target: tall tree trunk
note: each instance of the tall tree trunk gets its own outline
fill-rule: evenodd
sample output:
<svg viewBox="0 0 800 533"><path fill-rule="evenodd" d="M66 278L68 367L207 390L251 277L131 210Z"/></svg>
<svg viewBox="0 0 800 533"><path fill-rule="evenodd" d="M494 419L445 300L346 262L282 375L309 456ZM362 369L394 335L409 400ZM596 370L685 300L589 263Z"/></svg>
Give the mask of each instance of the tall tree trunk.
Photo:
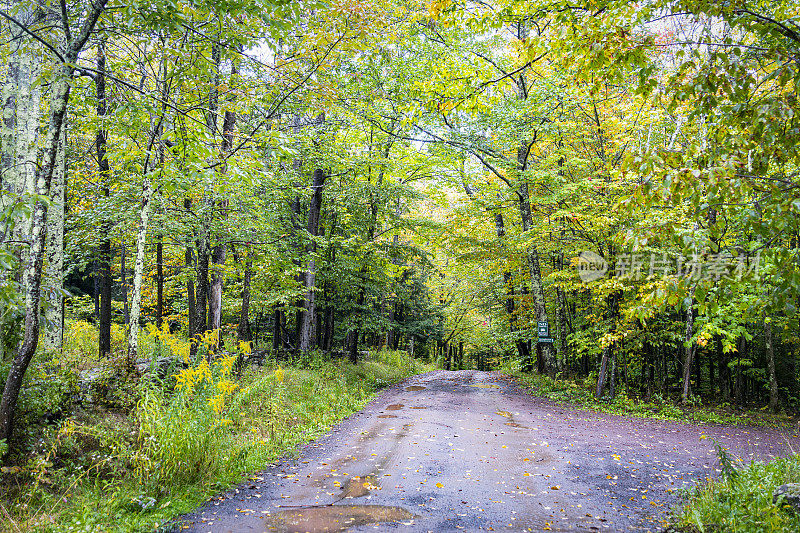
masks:
<svg viewBox="0 0 800 533"><path fill-rule="evenodd" d="M111 350L111 311L112 267L111 221L106 218L101 223L101 238L98 269L100 290L98 349L99 357L109 357ZM106 71L105 38L102 38L98 44L97 51L97 72L95 79L97 102L96 112L100 122L96 135L95 143L97 154L98 170L104 197L108 202L110 197L110 182L111 176L109 162L107 156L107 142L108 134L104 122L107 111L107 106L105 76Z"/></svg>
<svg viewBox="0 0 800 533"><path fill-rule="evenodd" d="M208 298L208 330L219 330L221 326L222 298L224 275L223 265L226 259L226 243L223 237L217 235L216 242L211 251L210 284ZM209 99L208 123L210 135L214 138L217 132L217 115L219 111L218 90L220 83L220 76L219 72L221 59L221 47L216 42L212 47L212 60L214 71L214 82L210 91ZM222 144L220 151L220 158L224 160L226 150L225 146L226 140L231 132L223 131ZM233 124L228 125L227 112L223 122L223 130L228 126L232 128ZM217 167L218 172L224 176L226 164L222 163L222 168ZM222 335L220 331L216 348L217 350L222 343ZM223 200L220 205L223 212L226 206Z"/></svg>
<svg viewBox="0 0 800 533"><path fill-rule="evenodd" d="M130 321L130 313L128 299L128 276L126 266L127 248L124 235L121 240L121 264L120 273L122 288L123 306L124 322L127 327Z"/></svg>
<svg viewBox="0 0 800 533"><path fill-rule="evenodd" d="M252 251L249 251L245 262L245 268L242 293L242 303L239 323L237 328L238 340L247 342L252 340L252 336L249 319L250 299L252 271Z"/></svg>
<svg viewBox="0 0 800 533"><path fill-rule="evenodd" d="M191 272L194 266L193 251L191 246L187 243L185 251L185 264L188 270L186 285L187 291L187 311L188 309L187 326L188 329L187 334L189 339L193 339L196 332L194 328L196 327L197 323L194 279ZM191 198L184 198L184 208L190 212L192 202ZM196 344L192 341L192 345Z"/></svg>
<svg viewBox="0 0 800 533"><path fill-rule="evenodd" d="M157 291L156 306L156 326L160 329L162 328L164 312L164 283L163 260L163 235L159 234L157 238L156 247L156 287Z"/></svg>
<svg viewBox="0 0 800 533"><path fill-rule="evenodd" d="M686 322L684 339L685 347L685 353L683 371L682 403L687 405L691 392L691 374L695 347L691 340L693 336L694 317L693 306L693 299L694 289L691 289L689 297L689 304L686 315Z"/></svg>
<svg viewBox="0 0 800 533"><path fill-rule="evenodd" d="M359 329L353 329L348 332L347 339L349 342L349 359L351 363L356 364L358 363L358 347Z"/></svg>
<svg viewBox="0 0 800 533"><path fill-rule="evenodd" d="M273 351L278 351L281 347L281 342L282 328L281 324L283 319L282 314L280 307L277 304L274 309L274 317L273 338L272 342L273 346Z"/></svg>
<svg viewBox="0 0 800 533"><path fill-rule="evenodd" d="M17 400L24 375L37 348L39 336L39 316L42 270L45 248L48 204L38 201L34 206L31 216L31 232L32 242L25 266L25 323L22 342L15 358L11 363L0 403L0 440L10 440ZM78 57L106 4L107 0L96 0L87 11L81 25L75 35L63 48L64 62L56 66L52 75L50 109L46 135L43 145L43 157L36 176L37 194L50 197L51 184L58 155L58 148L69 96L73 67Z"/></svg>
<svg viewBox="0 0 800 533"><path fill-rule="evenodd" d="M607 379L608 365L610 350L610 346L603 347L602 353L599 373L597 382L595 395L596 399L601 399Z"/></svg>
<svg viewBox="0 0 800 533"><path fill-rule="evenodd" d="M313 239L318 234L322 200L322 193L326 177L323 169L316 169L313 175L313 192L309 210L307 227L308 233L312 237L312 243L307 247L307 251L311 256L308 261L304 278L305 282L305 311L301 316L301 323L298 347L299 351L307 351L312 348L314 340L314 326L316 322L315 288L317 267L315 258L316 246Z"/></svg>
<svg viewBox="0 0 800 533"><path fill-rule="evenodd" d="M130 363L134 363L138 357L138 340L140 316L146 241L148 227L150 206L154 191L152 179L146 176L145 172L144 184L140 202L140 220L137 235L137 239L131 307L128 334L127 356Z"/></svg>
<svg viewBox="0 0 800 533"><path fill-rule="evenodd" d="M209 262L208 245L205 233L202 231L196 244L197 258L197 279L196 302L196 317L197 321L194 330L195 337L199 340L199 338L207 329L207 313L209 294Z"/></svg>
<svg viewBox="0 0 800 533"><path fill-rule="evenodd" d="M51 188L51 195L52 203L48 211L47 249L47 270L44 284L47 289L46 299L47 303L44 312L46 328L44 334L44 349L51 353L61 353L63 349L64 315L64 298L63 294L64 270L64 221L65 217L67 164L66 163L66 128L62 126L58 155Z"/></svg>
<svg viewBox="0 0 800 533"><path fill-rule="evenodd" d="M150 138L149 140L142 172L144 182L140 203L140 218L137 236L133 286L128 334L127 356L129 365L133 365L138 357L138 337L140 326L141 301L143 282L144 264L149 218L153 195L155 191L153 180L148 174L151 167L151 161L155 159L161 160L163 156L162 136L164 129L164 123L167 118L167 108L166 103L169 96L166 83L167 75L166 59L162 59L159 71L163 84L161 95L163 101L159 116L151 116ZM159 156L154 157L153 147L158 147Z"/></svg>
<svg viewBox="0 0 800 533"><path fill-rule="evenodd" d="M766 317L764 321L764 327L765 345L767 357L770 390L769 397L769 407L772 412L777 412L779 404L779 392L776 374L775 358L772 327L771 317Z"/></svg>

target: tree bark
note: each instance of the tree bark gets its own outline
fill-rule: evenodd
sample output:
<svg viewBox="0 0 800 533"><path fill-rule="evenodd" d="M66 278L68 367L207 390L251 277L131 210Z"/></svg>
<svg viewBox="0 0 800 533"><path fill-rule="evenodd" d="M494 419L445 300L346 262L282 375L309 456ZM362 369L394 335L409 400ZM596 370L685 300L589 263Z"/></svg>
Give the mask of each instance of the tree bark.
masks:
<svg viewBox="0 0 800 533"><path fill-rule="evenodd" d="M226 260L227 244L224 235L218 235L211 256L211 277L210 282L208 330L220 330L221 326L222 302L224 278L224 265ZM236 114L230 110L226 110L223 115L222 134L222 142L220 146L220 163L217 167L219 176L225 176L227 172L226 158L233 147L233 136L236 123ZM219 83L219 70L221 58L221 52L220 45L215 44L212 48L212 60L214 64L216 85L211 91L209 99L209 111L211 135L214 136L216 132L216 114L219 110L218 95L216 87ZM228 205L228 200L223 200L218 203L223 217ZM220 331L216 350L223 346L223 337ZM232 75L236 75L236 65L234 61Z"/></svg>
<svg viewBox="0 0 800 533"><path fill-rule="evenodd" d="M610 345L603 348L602 354L599 373L597 382L595 395L596 399L601 399L607 379L607 373L609 357Z"/></svg>
<svg viewBox="0 0 800 533"><path fill-rule="evenodd" d="M67 166L66 161L66 127L62 127L58 155L51 188L51 197L52 203L48 211L47 260L48 267L44 284L47 289L46 299L47 303L44 312L46 328L44 334L44 349L51 353L61 353L63 349L64 311L64 221L65 215Z"/></svg>
<svg viewBox="0 0 800 533"><path fill-rule="evenodd" d="M315 292L317 266L315 257L316 245L313 239L318 235L322 200L322 193L325 182L326 176L322 169L315 169L313 176L313 192L309 208L307 230L313 241L307 246L307 252L310 256L304 278L305 282L305 311L301 316L301 323L298 347L299 351L307 351L311 349L314 343L314 327L316 323L316 315Z"/></svg>
<svg viewBox="0 0 800 533"><path fill-rule="evenodd" d="M111 232L111 221L105 218L100 225L101 237L98 268L99 280L99 320L98 351L99 357L110 357L111 347L111 310L112 275L111 266L112 259ZM98 42L97 53L97 72L95 79L97 102L96 112L100 122L95 139L99 176L104 197L108 201L110 197L110 167L107 155L107 143L108 133L105 127L104 120L107 113L107 106L105 76L106 70L105 37Z"/></svg>
<svg viewBox="0 0 800 533"><path fill-rule="evenodd" d="M694 317L693 300L694 289L692 289L689 296L690 302L687 310L686 319L686 323L684 340L685 344L685 353L683 369L682 403L687 405L691 392L691 375L695 346L691 342L693 334Z"/></svg>
<svg viewBox="0 0 800 533"><path fill-rule="evenodd" d="M249 318L250 298L252 271L252 252L249 251L245 263L245 269L243 282L242 299L242 303L239 323L237 328L238 340L247 342L252 340L252 336Z"/></svg>
<svg viewBox="0 0 800 533"><path fill-rule="evenodd" d="M124 322L127 327L130 321L130 313L128 299L128 276L126 266L127 247L123 236L121 240L121 264L120 273L122 289Z"/></svg>
<svg viewBox="0 0 800 533"><path fill-rule="evenodd" d="M772 327L771 318L767 316L764 321L764 332L766 348L770 388L769 399L769 407L772 412L777 412L779 405L779 391L776 373L775 357L774 348Z"/></svg>
<svg viewBox="0 0 800 533"><path fill-rule="evenodd" d="M137 235L137 248L134 266L134 274L133 287L128 335L127 357L132 364L138 357L138 341L140 314L146 241L148 226L150 205L154 191L152 180L145 172L144 184L140 202L140 220Z"/></svg>
<svg viewBox="0 0 800 533"><path fill-rule="evenodd" d="M157 238L156 249L156 287L157 291L156 310L156 326L160 329L162 328L164 312L164 302L163 298L164 292L163 252L163 237L160 233Z"/></svg>

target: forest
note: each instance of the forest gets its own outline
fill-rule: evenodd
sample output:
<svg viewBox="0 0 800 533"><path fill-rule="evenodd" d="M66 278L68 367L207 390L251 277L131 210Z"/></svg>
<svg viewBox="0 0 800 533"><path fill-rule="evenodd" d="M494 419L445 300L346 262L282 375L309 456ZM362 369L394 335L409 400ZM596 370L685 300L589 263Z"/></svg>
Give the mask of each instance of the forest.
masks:
<svg viewBox="0 0 800 533"><path fill-rule="evenodd" d="M800 2L764 0L626 0L232 1L3 0L0 8L2 107L0 146L0 385L0 454L6 458L2 476L53 485L60 466L39 448L90 438L111 457L94 474L108 480L121 468L145 480L163 453L124 432L173 438L153 417L163 404L186 410L203 388L204 422L224 432L248 387L233 378L252 366L268 366L272 400L285 393L284 368L323 368L345 395L359 379L377 387L397 377L377 376L379 363L408 374L427 368L499 370L576 382L599 402L637 401L796 413L800 405L799 333L800 277ZM76 406L92 404L122 414L126 430L112 430L75 418Z"/></svg>

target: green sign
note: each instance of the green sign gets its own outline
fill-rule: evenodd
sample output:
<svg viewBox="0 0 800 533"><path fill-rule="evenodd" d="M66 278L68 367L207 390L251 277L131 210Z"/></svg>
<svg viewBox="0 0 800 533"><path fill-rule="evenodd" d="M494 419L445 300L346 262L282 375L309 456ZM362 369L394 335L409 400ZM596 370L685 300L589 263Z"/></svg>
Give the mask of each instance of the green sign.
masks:
<svg viewBox="0 0 800 533"><path fill-rule="evenodd" d="M546 321L539 321L538 324L538 337L542 338L545 337L549 337L549 323Z"/></svg>

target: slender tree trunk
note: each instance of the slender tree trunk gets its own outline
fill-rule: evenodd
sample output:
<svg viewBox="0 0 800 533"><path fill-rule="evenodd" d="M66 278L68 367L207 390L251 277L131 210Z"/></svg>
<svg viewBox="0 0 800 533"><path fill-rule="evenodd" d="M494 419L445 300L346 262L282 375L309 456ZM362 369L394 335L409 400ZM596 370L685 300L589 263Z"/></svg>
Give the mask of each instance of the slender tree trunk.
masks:
<svg viewBox="0 0 800 533"><path fill-rule="evenodd" d="M188 271L186 283L187 295L187 310L188 314L187 321L187 334L189 339L193 339L196 333L195 328L197 324L195 290L194 279L191 273L194 267L193 251L191 246L187 243L185 251L185 265ZM191 198L184 198L184 209L191 211L192 202ZM196 344L193 341L192 345Z"/></svg>
<svg viewBox="0 0 800 533"><path fill-rule="evenodd" d="M359 329L353 329L348 333L347 338L349 341L349 358L351 363L356 364L358 363L358 347ZM359 305L363 305L363 301L361 301Z"/></svg>
<svg viewBox="0 0 800 533"><path fill-rule="evenodd" d="M764 322L764 333L765 339L769 377L770 392L769 395L769 407L772 412L777 412L779 404L779 392L776 374L775 358L771 318L767 316Z"/></svg>
<svg viewBox="0 0 800 533"><path fill-rule="evenodd" d="M747 348L747 339L743 336L740 337L738 342L737 363L735 367L734 382L734 400L737 406L743 405L743 388L744 388L741 359L745 356L745 351Z"/></svg>
<svg viewBox="0 0 800 533"><path fill-rule="evenodd" d="M101 238L98 269L100 290L98 349L99 357L110 357L111 349L111 315L112 309L111 300L112 278L111 265L112 261L111 228L111 221L106 218L101 223ZM97 49L97 72L95 79L97 102L97 115L100 121L95 141L99 174L105 199L109 202L110 194L110 186L109 182L111 178L110 167L107 155L107 142L108 134L104 122L107 111L105 76L106 71L105 38L99 41Z"/></svg>
<svg viewBox="0 0 800 533"><path fill-rule="evenodd" d="M596 388L595 396L597 399L601 399L607 378L608 364L609 358L610 348L611 347L607 346L603 348L602 354L599 373Z"/></svg>
<svg viewBox="0 0 800 533"><path fill-rule="evenodd" d="M44 335L44 349L51 353L61 353L63 348L64 316L64 299L63 295L64 269L64 220L65 216L67 167L66 160L66 128L62 126L58 155L51 188L51 195L52 203L48 211L47 258L48 267L44 284L47 289L46 299L47 303L44 312L46 327Z"/></svg>
<svg viewBox="0 0 800 533"><path fill-rule="evenodd" d="M157 238L156 247L156 287L157 291L156 310L156 326L160 329L162 328L164 312L164 302L163 298L164 294L164 283L163 260L163 237L160 233Z"/></svg>
<svg viewBox="0 0 800 533"><path fill-rule="evenodd" d="M224 266L226 259L227 243L223 236L218 236L217 243L212 250L211 261L212 265L211 272L209 303L209 330L220 330L221 325L222 302L224 278ZM220 155L221 163L217 168L219 175L224 176L227 172L226 158L233 147L233 136L236 123L236 114L230 110L226 110L223 115L222 136L222 142L220 146ZM211 132L212 137L216 132L216 114L219 108L217 91L215 87L211 92L209 100L209 116L214 117ZM220 46L216 43L212 48L212 60L215 66L215 75L218 86L219 83L219 71L221 56ZM220 210L224 213L228 206L228 200L221 200L219 204ZM223 335L219 332L217 350L223 346ZM235 62L232 75L236 74Z"/></svg>
<svg viewBox="0 0 800 533"><path fill-rule="evenodd" d="M241 341L252 341L252 336L249 318L251 284L252 272L252 252L248 252L245 264L245 268L242 293L242 303L239 323L237 328L238 338Z"/></svg>
<svg viewBox="0 0 800 533"><path fill-rule="evenodd" d="M693 359L695 351L695 347L691 340L693 336L694 315L693 308L693 299L694 289L692 289L689 297L690 303L687 310L685 332L684 340L685 344L685 353L683 369L683 378L682 403L686 405L691 394L691 374Z"/></svg>
<svg viewBox="0 0 800 533"><path fill-rule="evenodd" d="M140 218L136 244L137 248L134 269L133 291L132 295L128 336L127 356L129 365L134 365L138 355L138 336L140 328L141 298L142 294L145 252L150 211L153 195L155 191L153 180L148 174L154 154L153 148L157 146L159 152L163 157L162 138L164 127L164 122L167 118L167 111L166 102L168 97L166 81L167 75L166 59L162 59L159 69L164 85L162 91L163 104L160 111L160 115L151 117L151 132L142 173L144 181L140 204Z"/></svg>
<svg viewBox="0 0 800 533"><path fill-rule="evenodd" d="M197 280L196 303L196 314L197 322L194 328L194 333L197 339L208 329L207 324L207 311L209 295L209 258L205 233L201 233L200 237L196 244L197 256Z"/></svg>
<svg viewBox="0 0 800 533"><path fill-rule="evenodd" d="M274 319L273 338L272 342L273 346L273 351L278 351L281 347L281 332L282 312L279 306L276 305L274 311Z"/></svg>
<svg viewBox="0 0 800 533"><path fill-rule="evenodd" d="M130 321L130 313L128 299L128 276L126 266L127 248L124 236L121 240L121 265L120 272L122 288L124 322L127 327Z"/></svg>
<svg viewBox="0 0 800 533"><path fill-rule="evenodd" d="M325 342L323 348L328 353L332 348L334 332L334 321L335 317L334 313L334 309L332 305L330 305L326 308L325 321Z"/></svg>
<svg viewBox="0 0 800 533"><path fill-rule="evenodd" d="M304 277L305 283L305 311L300 317L302 321L298 345L299 351L309 351L313 345L314 335L314 326L316 321L315 289L317 268L314 256L317 247L313 241L306 249L311 256L308 262L308 266ZM316 169L313 175L313 193L309 209L307 229L312 238L318 234L322 200L322 193L326 177L323 169Z"/></svg>
<svg viewBox="0 0 800 533"><path fill-rule="evenodd" d="M145 173L143 192L141 196L140 219L137 237L136 256L134 266L134 275L129 327L128 332L128 342L127 355L130 363L134 363L138 357L138 340L140 316L146 241L148 226L150 205L154 191L152 180Z"/></svg>

